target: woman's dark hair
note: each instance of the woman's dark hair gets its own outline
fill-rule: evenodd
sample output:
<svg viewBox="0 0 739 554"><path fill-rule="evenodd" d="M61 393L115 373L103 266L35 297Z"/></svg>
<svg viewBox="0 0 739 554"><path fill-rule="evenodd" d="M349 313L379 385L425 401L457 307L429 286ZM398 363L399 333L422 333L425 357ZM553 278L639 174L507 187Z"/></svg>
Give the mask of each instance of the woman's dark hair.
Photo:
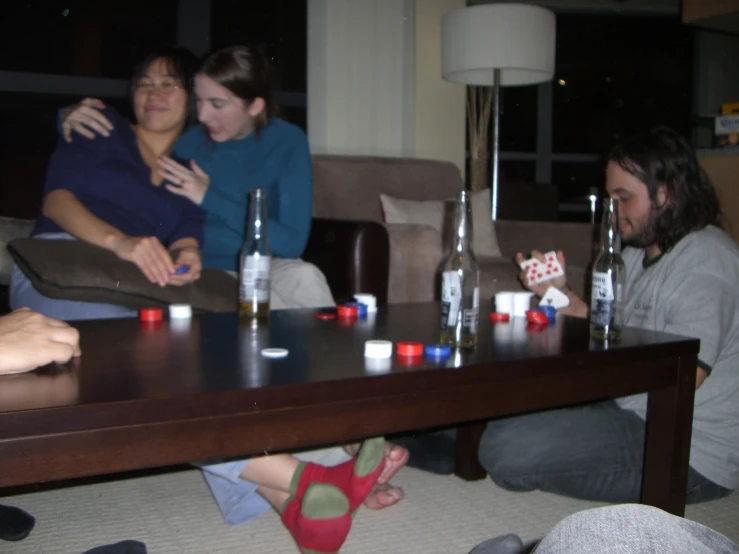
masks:
<svg viewBox="0 0 739 554"><path fill-rule="evenodd" d="M662 252L667 252L679 241L689 233L711 225L720 226L721 209L715 190L708 177L699 164L695 151L685 139L673 130L664 126L658 126L623 141L610 152L609 159L646 185L653 209L659 211L656 221L657 244ZM666 205L660 208L657 204L657 191L663 184L666 190Z"/></svg>
<svg viewBox="0 0 739 554"><path fill-rule="evenodd" d="M258 98L263 98L266 107L255 119L255 129L257 136L272 117L279 115L279 109L274 99L273 95L269 64L262 54L250 46L236 46L222 49L212 53L206 57L197 73L206 75L244 101L247 106Z"/></svg>
<svg viewBox="0 0 739 554"><path fill-rule="evenodd" d="M187 95L187 112L186 127L190 126L196 120L196 104L194 92L194 78L200 60L189 50L181 47L162 47L151 52L134 66L130 85L130 95L132 103L137 84L145 75L150 65L158 59L163 59L167 66L168 73L174 78L180 82Z"/></svg>

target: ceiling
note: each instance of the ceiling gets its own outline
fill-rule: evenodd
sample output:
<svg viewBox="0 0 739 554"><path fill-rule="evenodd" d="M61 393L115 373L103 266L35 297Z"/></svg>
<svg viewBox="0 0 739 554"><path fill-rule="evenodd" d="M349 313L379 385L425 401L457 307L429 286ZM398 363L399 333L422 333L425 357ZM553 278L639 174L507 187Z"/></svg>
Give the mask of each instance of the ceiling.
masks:
<svg viewBox="0 0 739 554"><path fill-rule="evenodd" d="M556 12L569 13L607 13L636 15L641 14L646 15L650 14L657 15L680 15L682 0L468 0L468 4L483 4L487 3L512 2L534 4L549 8Z"/></svg>

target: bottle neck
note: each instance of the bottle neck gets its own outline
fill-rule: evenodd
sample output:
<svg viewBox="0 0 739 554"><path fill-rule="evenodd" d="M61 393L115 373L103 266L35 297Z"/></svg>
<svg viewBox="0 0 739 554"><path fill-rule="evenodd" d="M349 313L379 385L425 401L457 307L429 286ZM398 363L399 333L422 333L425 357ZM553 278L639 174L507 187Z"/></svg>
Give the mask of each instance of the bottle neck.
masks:
<svg viewBox="0 0 739 554"><path fill-rule="evenodd" d="M621 238L619 229L618 206L617 201L610 199L604 200L603 217L601 227L601 249L612 254L620 254L621 250Z"/></svg>
<svg viewBox="0 0 739 554"><path fill-rule="evenodd" d="M460 253L464 252L468 252L472 250L472 225L471 210L469 200L469 193L463 191L458 194L456 200L454 220L452 228L453 233L452 240L452 251Z"/></svg>
<svg viewBox="0 0 739 554"><path fill-rule="evenodd" d="M262 189L255 189L250 195L248 222L248 236L250 240L260 240L267 237L267 223L268 219L267 215L266 192Z"/></svg>

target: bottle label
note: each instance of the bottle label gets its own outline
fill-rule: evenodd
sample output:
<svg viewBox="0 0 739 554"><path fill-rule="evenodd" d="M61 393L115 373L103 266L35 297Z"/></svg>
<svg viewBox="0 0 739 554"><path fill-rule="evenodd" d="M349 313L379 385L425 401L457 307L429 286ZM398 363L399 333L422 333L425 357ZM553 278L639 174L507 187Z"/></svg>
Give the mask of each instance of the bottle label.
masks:
<svg viewBox="0 0 739 554"><path fill-rule="evenodd" d="M611 276L609 273L594 272L592 280L592 298L599 300L608 300L613 301L614 297L613 284Z"/></svg>
<svg viewBox="0 0 739 554"><path fill-rule="evenodd" d="M269 302L270 294L270 274L271 256L247 256L244 260L244 264L242 268L240 288L240 299L249 302L255 301L259 303Z"/></svg>
<svg viewBox="0 0 739 554"><path fill-rule="evenodd" d="M461 280L459 274L455 271L442 272L441 301L442 309L441 328L444 329L455 327L459 316L459 311L462 294Z"/></svg>
<svg viewBox="0 0 739 554"><path fill-rule="evenodd" d="M471 309L465 309L463 312L463 326L469 329L472 334L476 334L477 332L479 317L479 287L476 287L473 294L473 304Z"/></svg>
<svg viewBox="0 0 739 554"><path fill-rule="evenodd" d="M596 326L601 327L605 327L610 326L613 316L614 300L615 300L612 280L610 274L599 272L594 272L592 280L592 289L591 294L592 298L591 307L591 323Z"/></svg>

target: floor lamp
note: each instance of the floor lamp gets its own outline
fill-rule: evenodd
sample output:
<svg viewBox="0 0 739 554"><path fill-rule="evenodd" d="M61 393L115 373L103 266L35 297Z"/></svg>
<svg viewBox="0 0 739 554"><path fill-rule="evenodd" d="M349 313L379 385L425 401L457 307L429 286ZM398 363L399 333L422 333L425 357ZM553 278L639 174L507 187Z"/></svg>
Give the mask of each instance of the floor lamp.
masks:
<svg viewBox="0 0 739 554"><path fill-rule="evenodd" d="M462 84L493 87L492 190L492 220L497 220L498 202L500 87L538 84L552 79L554 74L556 22L554 12L541 7L527 4L497 3L471 6L447 12L442 18L442 75L445 80Z"/></svg>

